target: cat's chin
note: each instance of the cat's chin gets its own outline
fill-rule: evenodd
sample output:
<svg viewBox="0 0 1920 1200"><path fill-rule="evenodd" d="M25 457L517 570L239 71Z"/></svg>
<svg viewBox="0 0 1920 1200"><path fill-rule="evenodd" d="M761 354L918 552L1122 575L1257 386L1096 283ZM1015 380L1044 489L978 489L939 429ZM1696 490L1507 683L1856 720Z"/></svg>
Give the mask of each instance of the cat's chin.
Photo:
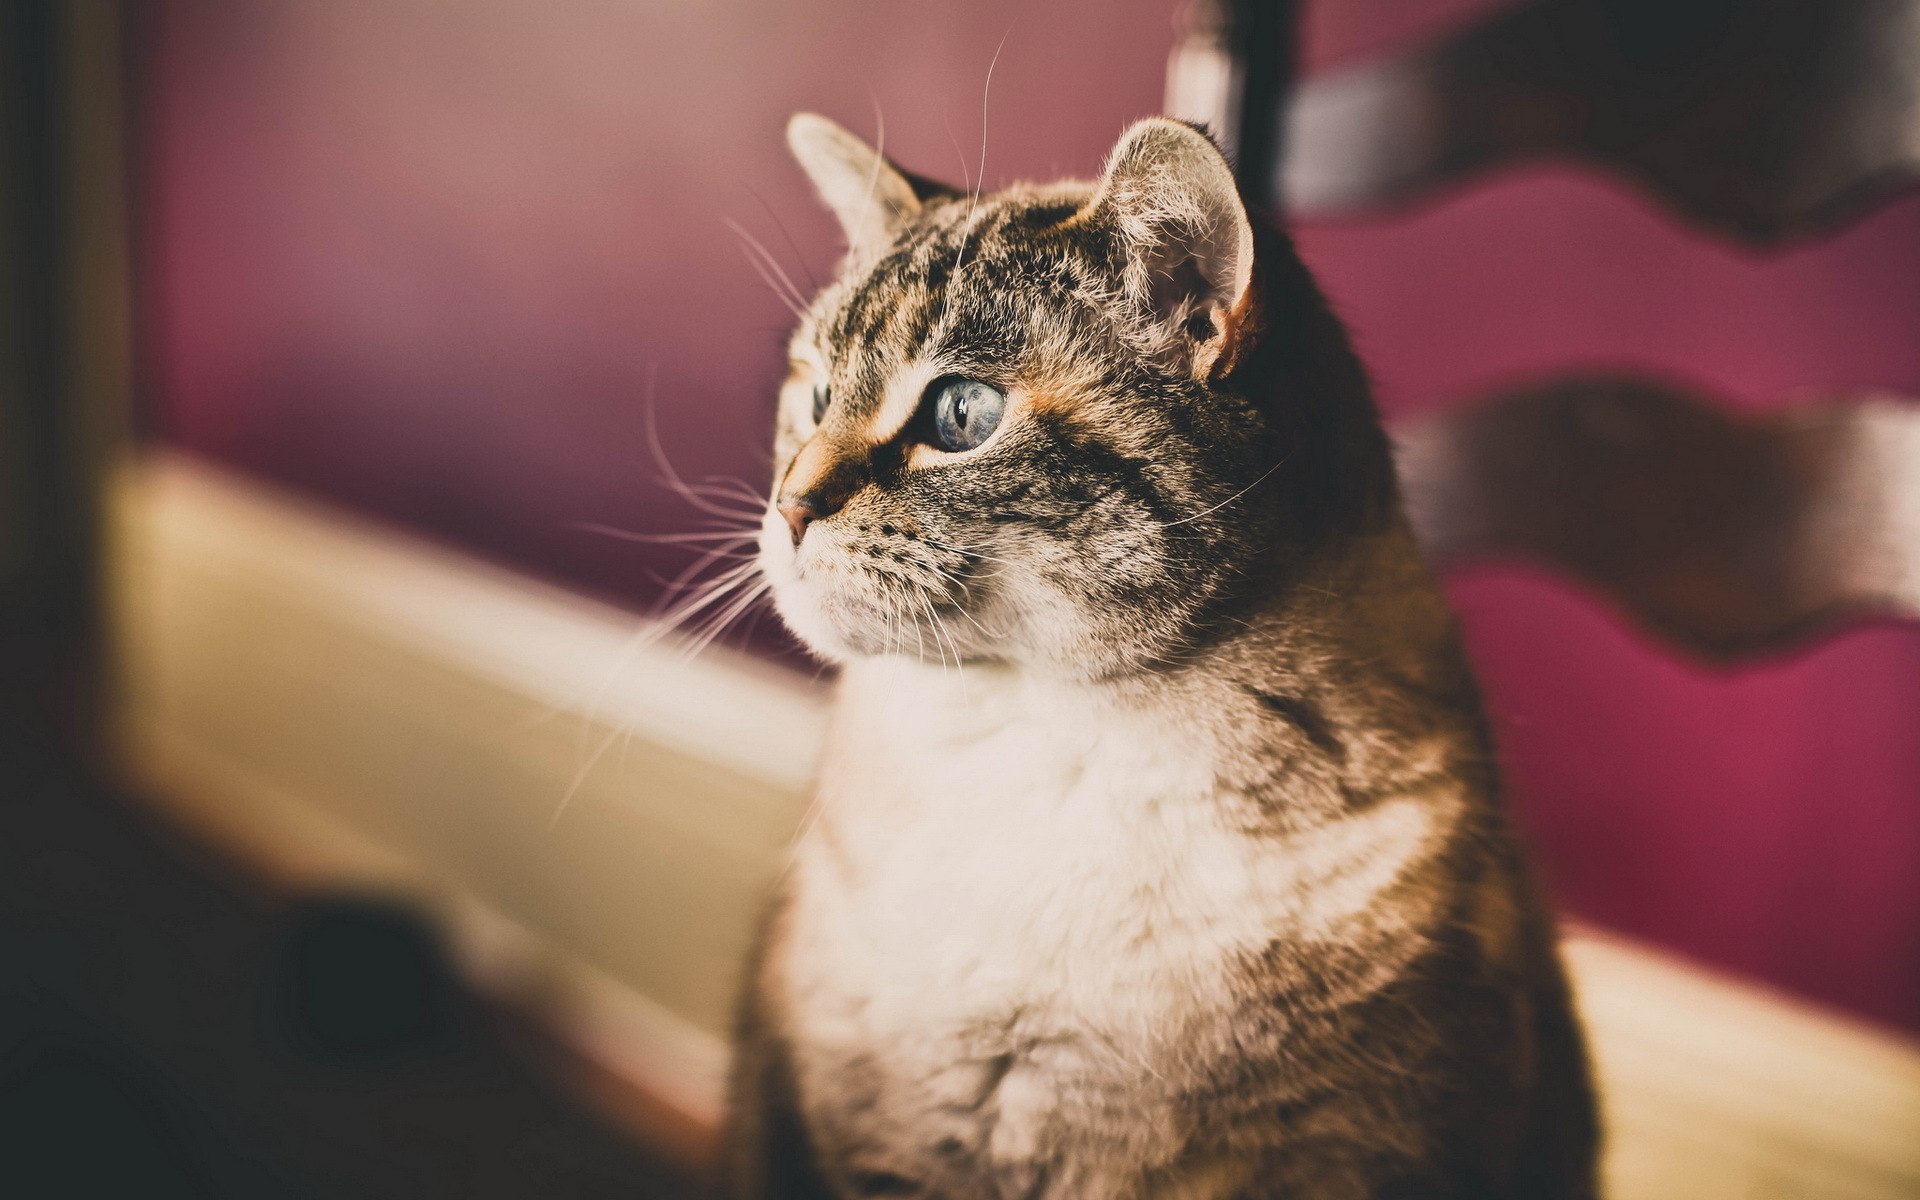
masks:
<svg viewBox="0 0 1920 1200"><path fill-rule="evenodd" d="M817 563L810 572L797 568L794 555L783 546L762 558L762 569L770 583L774 608L787 628L816 657L836 665L881 658L909 658L949 667L960 663L999 662L1062 678L1097 678L1153 668L1157 646L1133 644L1150 622L1123 621L1092 629L1068 606L1040 622L1052 636L1037 638L1038 646L1026 646L1034 631L1013 621L1025 634L982 645L976 631L1003 624L990 614L947 620L938 628L923 621L898 622L899 604L871 594L853 571L825 569Z"/></svg>
<svg viewBox="0 0 1920 1200"><path fill-rule="evenodd" d="M946 648L931 631L894 625L879 607L857 596L842 594L839 589L792 578L775 582L772 591L775 609L786 626L816 657L840 665L856 660L896 655L933 657L935 645Z"/></svg>
<svg viewBox="0 0 1920 1200"><path fill-rule="evenodd" d="M1135 673L1153 667L1152 657L1131 652L1134 648L1090 644L1078 650L1036 654L1000 653L1003 647L974 645L951 628L938 629L920 622L893 625L885 612L871 601L816 583L792 579L773 583L774 607L788 629L818 658L838 666L883 658L916 660L946 669L965 663L971 665L998 664L1063 679L1090 679Z"/></svg>
<svg viewBox="0 0 1920 1200"><path fill-rule="evenodd" d="M762 553L762 571L770 583L774 608L785 626L814 656L835 664L883 653L899 639L885 632L880 613L873 606L841 594L847 589L821 579L804 577L797 568L792 553Z"/></svg>
<svg viewBox="0 0 1920 1200"><path fill-rule="evenodd" d="M815 603L795 598L791 594L794 589L776 585L773 590L774 607L787 629L816 657L831 663L842 664L862 656L854 646L848 643Z"/></svg>

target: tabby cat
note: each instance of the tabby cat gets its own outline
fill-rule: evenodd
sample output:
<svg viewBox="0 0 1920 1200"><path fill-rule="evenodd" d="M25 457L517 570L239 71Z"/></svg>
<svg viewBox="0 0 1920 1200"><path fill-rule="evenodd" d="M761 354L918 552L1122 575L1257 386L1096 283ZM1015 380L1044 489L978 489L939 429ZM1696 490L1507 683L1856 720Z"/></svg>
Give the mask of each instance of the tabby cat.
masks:
<svg viewBox="0 0 1920 1200"><path fill-rule="evenodd" d="M849 253L793 334L759 557L784 621L841 675L815 809L764 928L746 989L730 1102L725 1185L735 1197L1124 1198L1591 1198L1597 1133L1585 1057L1547 911L1536 897L1502 810L1484 722L1452 620L1414 547L1367 384L1345 337L1285 236L1249 214L1221 151L1194 126L1149 118L1124 133L1100 179L969 195L907 173L828 119L798 115L789 145L848 237Z"/></svg>

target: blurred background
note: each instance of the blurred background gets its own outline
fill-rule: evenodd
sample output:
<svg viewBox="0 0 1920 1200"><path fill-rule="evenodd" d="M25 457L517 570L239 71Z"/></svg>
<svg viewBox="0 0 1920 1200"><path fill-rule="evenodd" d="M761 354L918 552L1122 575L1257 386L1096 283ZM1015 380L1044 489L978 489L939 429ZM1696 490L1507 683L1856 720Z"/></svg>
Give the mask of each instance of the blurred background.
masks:
<svg viewBox="0 0 1920 1200"><path fill-rule="evenodd" d="M2 16L0 542L5 607L0 854L0 1138L33 1195L92 1195L127 1177L176 1195L685 1195L709 1144L732 980L755 906L799 817L826 683L763 612L702 610L675 636L653 625L714 562L679 534L754 525L789 314L781 292L825 278L839 246L781 141L791 111L826 112L916 172L965 183L1091 175L1128 121L1160 110L1209 121L1234 152L1250 195L1288 213L1301 251L1348 323L1397 437L1418 525L1446 579L1486 689L1514 805L1553 895L1584 932L1575 953L1614 1103L1622 1195L1920 1195L1920 326L1920 4L1515 0L881 2L877 0L14 0Z"/></svg>

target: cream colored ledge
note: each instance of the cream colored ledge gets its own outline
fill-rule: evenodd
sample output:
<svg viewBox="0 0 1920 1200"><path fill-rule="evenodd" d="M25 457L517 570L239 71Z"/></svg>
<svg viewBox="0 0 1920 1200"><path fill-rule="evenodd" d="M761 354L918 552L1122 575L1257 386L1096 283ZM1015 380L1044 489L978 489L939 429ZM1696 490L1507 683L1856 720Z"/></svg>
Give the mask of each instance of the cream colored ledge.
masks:
<svg viewBox="0 0 1920 1200"><path fill-rule="evenodd" d="M291 887L362 887L403 894L438 914L477 981L541 1015L575 1052L702 1125L717 1117L728 1009L752 920L796 826L824 717L822 691L777 668L718 650L690 658L640 618L183 459L159 456L127 467L117 483L114 565L120 744L130 770L173 815ZM1577 931L1567 946L1599 1061L1611 1134L1608 1167L1615 1200L1889 1199L1920 1196L1920 1051L1913 1045L1615 939Z"/></svg>

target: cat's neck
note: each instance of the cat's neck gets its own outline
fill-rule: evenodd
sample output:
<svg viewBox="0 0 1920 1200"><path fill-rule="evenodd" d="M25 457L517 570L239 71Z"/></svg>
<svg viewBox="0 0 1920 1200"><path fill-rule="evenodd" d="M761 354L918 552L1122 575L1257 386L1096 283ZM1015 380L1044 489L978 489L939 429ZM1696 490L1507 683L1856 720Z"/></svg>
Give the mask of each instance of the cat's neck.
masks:
<svg viewBox="0 0 1920 1200"><path fill-rule="evenodd" d="M1221 626L1220 635L1170 663L1094 678L994 661L960 663L904 657L861 659L843 671L841 709L829 755L865 775L877 757L910 762L965 761L967 770L994 770L992 756L976 758L970 746L1019 744L1019 758L1077 755L1134 761L1144 770L1183 765L1229 791L1278 794L1274 811L1310 820L1332 815L1359 795L1391 792L1441 774L1474 774L1487 754L1472 691L1445 606L1406 537L1393 536L1309 577L1303 576Z"/></svg>
<svg viewBox="0 0 1920 1200"><path fill-rule="evenodd" d="M1412 678L1431 688L1459 669L1453 621L1404 524L1398 522L1309 567L1289 565L1259 599L1221 616L1191 643L1153 660L1098 674L1086 674L1055 664L992 658L961 659L927 654L859 659L843 667L843 677L881 681L879 687L909 689L923 702L954 710L1021 697L1028 702L1097 708L1189 709L1220 688L1308 688L1327 681L1345 687L1367 687L1381 681Z"/></svg>

